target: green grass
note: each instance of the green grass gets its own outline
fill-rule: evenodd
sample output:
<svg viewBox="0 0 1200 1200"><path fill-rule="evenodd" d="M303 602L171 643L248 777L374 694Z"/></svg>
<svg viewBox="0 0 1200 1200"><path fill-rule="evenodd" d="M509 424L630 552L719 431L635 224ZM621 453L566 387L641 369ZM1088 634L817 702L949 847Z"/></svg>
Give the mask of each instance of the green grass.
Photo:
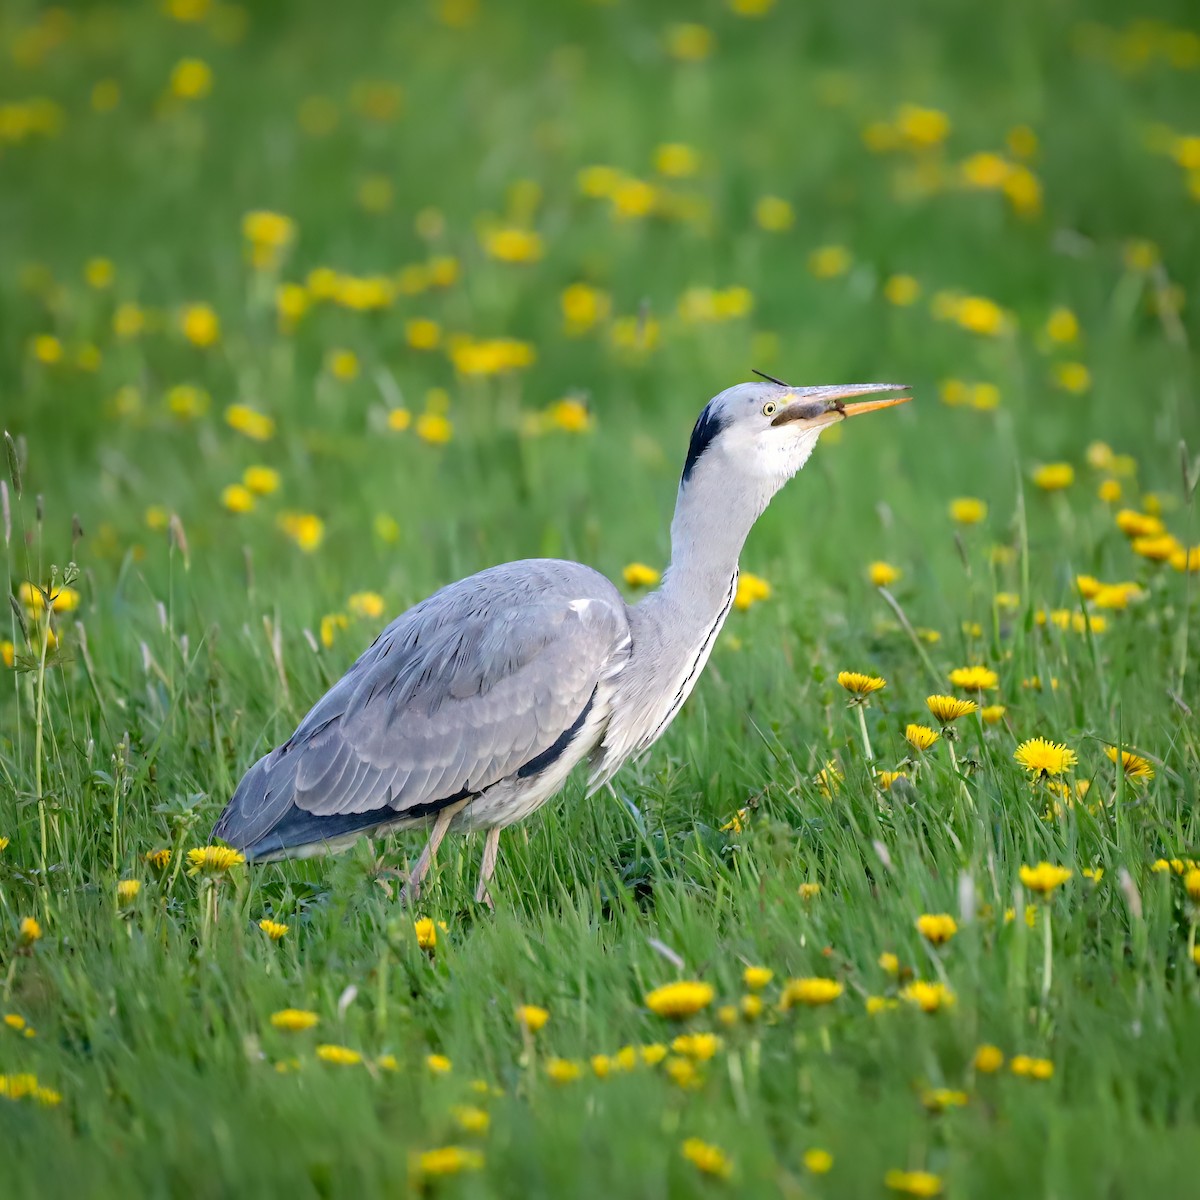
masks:
<svg viewBox="0 0 1200 1200"><path fill-rule="evenodd" d="M0 1028L0 1074L34 1073L62 1102L0 1101L8 1196L398 1195L422 1187L463 1195L871 1197L893 1168L930 1170L954 1196L1190 1195L1200 1164L1200 989L1188 946L1198 912L1165 859L1198 857L1197 576L1135 556L1113 513L1155 505L1183 547L1200 542L1194 494L1198 178L1184 170L1199 58L1183 4L1154 6L1160 24L1129 28L1120 5L786 4L750 20L719 4L485 4L465 28L445 24L437 6L266 4L176 22L155 5L72 6L66 19L18 2L0 17L0 410L22 478L4 543L11 591L77 564L78 608L55 616L56 650L20 603L7 624L15 661L0 698L0 1007L37 1031ZM471 904L479 841L448 840L417 914L394 900L419 834L359 847L337 860L236 869L211 891L183 870L247 765L284 736L386 619L321 622L366 589L397 613L445 582L501 560L544 554L582 559L616 578L630 560L660 565L689 425L705 400L754 366L800 382L908 380L917 402L828 438L751 534L741 566L771 583L771 597L731 617L697 693L653 752L615 781L642 821L607 792L584 803L581 782L503 838L494 915ZM717 1001L683 1028L719 1030L724 1045L688 1089L650 1065L597 1078L587 1059L675 1036L642 998L676 977L710 981ZM366 314L319 302L290 332L277 325L274 288L319 268L390 277L435 255L457 259L459 277ZM945 738L914 766L903 733L955 666L995 668L1001 722L959 721L955 773ZM655 147L669 141L697 150L696 176L658 182L693 213L617 220L575 180L592 163L653 181ZM513 336L537 348L533 366L500 377L461 378L446 352L410 349L404 322L418 315L474 337ZM1036 132L1040 209L1020 214L1001 192L959 187L961 162L1004 145L1018 124ZM1071 746L1088 796L1045 819L1050 795L1012 760L1018 742L1039 735ZM862 131L908 102L946 113L942 144L872 153ZM879 792L836 672L870 669L889 681L865 713L878 765L912 778ZM248 266L239 223L254 208L288 214L298 235L274 271ZM545 255L529 265L490 260L476 229L490 214L539 231ZM424 409L429 388L448 391L454 438L443 447L386 427L392 408ZM678 315L686 288L738 286L753 293L752 313L713 324ZM991 298L1007 315L996 337L932 314L943 289ZM611 314L580 337L564 333L560 293L580 280L610 295ZM482 1169L422 1186L411 1156L450 1143L481 1149ZM866 997L895 998L909 977L945 982L958 1002L933 1016L901 1004L869 1016ZM1075 872L1028 926L1019 867L1045 859ZM530 433L529 417L571 392L590 397L591 431ZM762 1019L721 1025L715 1007L740 1002L745 964L774 969ZM814 974L846 985L827 1009L777 1011L781 982ZM1053 1061L1049 1081L974 1070L980 1043ZM280 471L280 490L235 516L220 497L254 463ZM1129 610L1095 613L1078 595L1077 574L1142 585ZM681 20L703 21L716 43L703 63L672 62L664 32ZM181 337L176 313L196 301L220 314L220 341L202 350ZM190 56L212 66L211 95L167 101L172 66ZM1100 500L1094 441L1132 458L1119 503ZM704 1179L680 1151L689 1136L719 1145L733 1164L730 1181ZM638 314L661 323L658 346L645 354L613 346L613 323ZM394 120L363 116L355 88L373 80L403 88ZM306 554L277 527L285 509L319 515L325 540ZM945 380L996 384L994 411L941 402ZM222 416L237 401L275 418L273 437L249 441ZM206 389L211 407L191 422L171 415L165 394L181 382ZM1122 782L1103 751L1117 743L1149 758L1153 780ZM956 914L960 932L935 951L913 925L922 912ZM314 94L336 105L333 132L304 133L297 109ZM767 233L753 219L764 194L792 204L793 227ZM1104 616L1105 630L1084 635L1035 618L1050 609ZM873 559L903 570L891 591L917 642L866 575ZM118 302L142 305L149 328L125 341L112 332ZM268 1018L289 1005L320 1014L314 1032L282 1033ZM847 247L849 270L818 279L809 255L828 244ZM1072 463L1074 485L1049 495L1032 478L1045 462ZM512 1015L522 1002L548 1007L550 1024L527 1042ZM947 507L956 495L987 501L982 524L956 528ZM1058 306L1077 314L1077 342L1052 343L1044 325ZM936 1086L966 1091L967 1106L931 1115L921 1093ZM920 282L916 304L889 304L883 284L899 272ZM338 1067L314 1056L319 1042L358 1049L366 1062ZM340 382L325 363L337 347L357 354L359 377ZM433 955L417 947L416 915L446 922ZM1056 363L1089 368L1083 395L1055 385ZM545 1067L555 1055L584 1064L580 1080L556 1085ZM88 287L83 265L100 256L116 265L109 288ZM458 1128L461 1103L491 1114L485 1136ZM391 184L383 212L359 204L368 177ZM95 112L93 86L117 81L116 108ZM63 361L38 361L38 336L56 337ZM805 1170L810 1148L833 1153L827 1175ZM445 225L429 239L414 218L432 206ZM831 762L845 778L826 797L816 775ZM291 927L277 945L257 927L269 915ZM143 882L133 904L117 903L120 879ZM175 855L161 875L143 857L165 846ZM22 945L24 917L41 922L41 940Z"/></svg>

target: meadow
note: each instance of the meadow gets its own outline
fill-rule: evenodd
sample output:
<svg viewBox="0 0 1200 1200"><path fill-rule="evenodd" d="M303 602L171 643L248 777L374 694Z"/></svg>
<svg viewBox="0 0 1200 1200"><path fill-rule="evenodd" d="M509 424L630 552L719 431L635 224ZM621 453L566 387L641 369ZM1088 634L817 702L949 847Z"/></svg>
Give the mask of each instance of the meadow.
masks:
<svg viewBox="0 0 1200 1200"><path fill-rule="evenodd" d="M1200 37L1190 5L1054 2L801 5L790 0L255 3L191 0L50 6L12 0L0 12L0 514L11 601L0 637L0 1124L10 1197L444 1196L1186 1196L1200 1176L1200 668L1200 428L1194 347L1200 267ZM481 839L448 839L416 910L397 904L422 834L365 842L339 858L251 867L207 845L212 824L247 765L280 740L391 618L448 581L508 558L567 556L600 568L636 599L666 565L670 514L691 426L705 401L757 368L798 384L899 380L914 402L830 433L750 535L739 598L697 691L657 747L588 802L581 781L503 838L493 913L471 901Z"/></svg>

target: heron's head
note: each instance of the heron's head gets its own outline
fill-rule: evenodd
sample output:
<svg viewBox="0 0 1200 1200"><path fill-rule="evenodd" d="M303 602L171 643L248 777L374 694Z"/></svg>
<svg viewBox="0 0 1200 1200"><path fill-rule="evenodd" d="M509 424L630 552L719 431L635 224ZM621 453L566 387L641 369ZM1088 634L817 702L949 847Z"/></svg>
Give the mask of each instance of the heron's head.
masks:
<svg viewBox="0 0 1200 1200"><path fill-rule="evenodd" d="M910 398L904 395L858 401L854 398L904 390L903 385L869 384L793 387L771 380L739 384L724 391L707 403L694 428L680 484L686 485L697 475L721 474L727 478L741 477L779 488L805 464L823 430L848 418L894 406Z"/></svg>

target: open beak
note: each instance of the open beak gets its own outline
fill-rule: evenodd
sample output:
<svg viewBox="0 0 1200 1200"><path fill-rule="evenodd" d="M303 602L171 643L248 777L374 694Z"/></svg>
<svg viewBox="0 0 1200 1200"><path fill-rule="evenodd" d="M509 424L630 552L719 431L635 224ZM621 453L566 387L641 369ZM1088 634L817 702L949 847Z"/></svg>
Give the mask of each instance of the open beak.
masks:
<svg viewBox="0 0 1200 1200"><path fill-rule="evenodd" d="M823 386L795 389L795 400L780 411L771 422L777 427L801 419L819 428L852 416L857 416L901 404L911 399L909 395L903 395L849 403L844 402L854 397L873 395L884 392L908 391L907 385L873 383L865 384Z"/></svg>

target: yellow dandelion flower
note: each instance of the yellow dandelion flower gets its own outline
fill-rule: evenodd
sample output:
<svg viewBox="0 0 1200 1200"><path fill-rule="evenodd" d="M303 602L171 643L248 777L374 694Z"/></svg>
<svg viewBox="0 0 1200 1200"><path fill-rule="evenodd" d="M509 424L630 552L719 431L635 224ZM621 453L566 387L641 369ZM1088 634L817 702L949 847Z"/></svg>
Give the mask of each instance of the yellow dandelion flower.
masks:
<svg viewBox="0 0 1200 1200"><path fill-rule="evenodd" d="M544 418L549 427L571 433L582 433L592 429L593 419L585 402L573 397L566 397L554 403L545 411Z"/></svg>
<svg viewBox="0 0 1200 1200"><path fill-rule="evenodd" d="M1032 738L1020 744L1014 754L1015 760L1031 774L1039 778L1060 775L1076 765L1077 757L1075 753L1063 744L1058 744L1042 738Z"/></svg>
<svg viewBox="0 0 1200 1200"><path fill-rule="evenodd" d="M886 301L896 307L908 307L915 303L921 292L920 284L912 275L898 274L889 277L884 283L883 292Z"/></svg>
<svg viewBox="0 0 1200 1200"><path fill-rule="evenodd" d="M347 600L347 607L352 615L358 618L369 619L376 619L383 615L387 604L384 599L379 593L371 591L363 591L351 594Z"/></svg>
<svg viewBox="0 0 1200 1200"><path fill-rule="evenodd" d="M769 599L772 593L771 585L760 577L745 571L739 575L734 600L734 607L741 611L745 611L761 600Z"/></svg>
<svg viewBox="0 0 1200 1200"><path fill-rule="evenodd" d="M853 696L857 698L864 698L886 686L886 682L883 678L852 671L840 671L837 676L837 683Z"/></svg>
<svg viewBox="0 0 1200 1200"><path fill-rule="evenodd" d="M725 1152L718 1147L694 1137L685 1140L681 1148L682 1156L704 1174L724 1179L732 1175L732 1164Z"/></svg>
<svg viewBox="0 0 1200 1200"><path fill-rule="evenodd" d="M684 178L695 175L700 165L700 156L692 146L682 143L664 143L656 148L654 157L655 169L660 175L670 178Z"/></svg>
<svg viewBox="0 0 1200 1200"><path fill-rule="evenodd" d="M227 485L222 491L220 499L222 505L227 511L237 514L244 514L254 510L256 503L255 496L247 487L239 483Z"/></svg>
<svg viewBox="0 0 1200 1200"><path fill-rule="evenodd" d="M238 403L229 406L225 411L225 419L230 428L255 441L267 441L274 435L276 426L273 418L256 410L249 405Z"/></svg>
<svg viewBox="0 0 1200 1200"><path fill-rule="evenodd" d="M813 900L820 895L822 888L822 884L815 882L804 882L799 885L798 892L802 900L807 901Z"/></svg>
<svg viewBox="0 0 1200 1200"><path fill-rule="evenodd" d="M111 260L103 257L96 257L88 260L85 265L83 273L86 284L95 290L104 290L112 286L115 278L115 267Z"/></svg>
<svg viewBox="0 0 1200 1200"><path fill-rule="evenodd" d="M918 1007L927 1014L932 1014L954 1005L956 1001L955 994L942 983L914 980L903 988L900 994L901 999Z"/></svg>
<svg viewBox="0 0 1200 1200"><path fill-rule="evenodd" d="M545 1008L530 1004L523 1004L516 1009L515 1015L519 1025L531 1032L538 1032L546 1025L550 1018L550 1012Z"/></svg>
<svg viewBox="0 0 1200 1200"><path fill-rule="evenodd" d="M908 778L907 772L901 771L888 771L880 770L876 772L876 782L880 788L886 791L891 789L893 785L899 780Z"/></svg>
<svg viewBox="0 0 1200 1200"><path fill-rule="evenodd" d="M510 226L491 229L484 232L481 237L482 248L488 256L498 261L508 263L531 263L540 260L544 253L543 241L539 234L531 230Z"/></svg>
<svg viewBox="0 0 1200 1200"><path fill-rule="evenodd" d="M748 966L743 970L742 978L744 985L752 991L760 991L770 984L774 976L774 971L768 968L759 966Z"/></svg>
<svg viewBox="0 0 1200 1200"><path fill-rule="evenodd" d="M1045 331L1048 338L1055 343L1066 344L1074 342L1079 336L1079 322L1073 311L1065 307L1058 307L1051 312L1046 322Z"/></svg>
<svg viewBox="0 0 1200 1200"><path fill-rule="evenodd" d="M449 443L453 436L453 426L451 421L442 413L424 412L416 420L415 429L417 436L422 440L431 445L443 445Z"/></svg>
<svg viewBox="0 0 1200 1200"><path fill-rule="evenodd" d="M279 1030L294 1032L304 1031L312 1028L318 1024L319 1020L318 1014L313 1011L288 1008L272 1013L269 1019L272 1026Z"/></svg>
<svg viewBox="0 0 1200 1200"><path fill-rule="evenodd" d="M850 268L852 261L851 255L846 247L839 245L825 245L814 250L809 256L808 267L810 273L819 279L829 279L845 274Z"/></svg>
<svg viewBox="0 0 1200 1200"><path fill-rule="evenodd" d="M277 521L278 527L305 553L311 553L318 549L324 539L325 527L323 520L314 514L295 512L286 512L280 515Z"/></svg>
<svg viewBox="0 0 1200 1200"><path fill-rule="evenodd" d="M39 922L34 917L26 917L21 919L18 928L18 934L21 944L28 946L39 940L42 936L42 929Z"/></svg>
<svg viewBox="0 0 1200 1200"><path fill-rule="evenodd" d="M916 920L916 927L921 934L935 946L940 946L945 944L954 937L958 930L957 922L950 914L923 914Z"/></svg>
<svg viewBox="0 0 1200 1200"><path fill-rule="evenodd" d="M578 282L568 286L560 295L560 306L567 332L576 335L584 334L607 317L611 310L611 298L607 293L585 283Z"/></svg>
<svg viewBox="0 0 1200 1200"><path fill-rule="evenodd" d="M968 331L984 336L997 336L1006 329L1008 322L1004 310L992 300L978 296L964 296L959 301L956 307L954 318L959 325Z"/></svg>
<svg viewBox="0 0 1200 1200"><path fill-rule="evenodd" d="M949 681L953 686L967 690L974 691L993 690L998 686L999 678L996 672L982 665L954 669L950 672Z"/></svg>
<svg viewBox="0 0 1200 1200"><path fill-rule="evenodd" d="M440 1054L432 1053L426 1056L425 1064L430 1073L436 1075L445 1075L451 1073L452 1069L452 1062L448 1057Z"/></svg>
<svg viewBox="0 0 1200 1200"><path fill-rule="evenodd" d="M412 1160L414 1174L422 1178L435 1178L460 1174L469 1171L477 1171L483 1168L485 1161L484 1155L478 1150L451 1145L426 1151L419 1154Z"/></svg>
<svg viewBox="0 0 1200 1200"><path fill-rule="evenodd" d="M285 923L278 922L268 918L263 918L258 923L259 927L268 937L272 941L279 942L289 931L289 926Z"/></svg>
<svg viewBox="0 0 1200 1200"><path fill-rule="evenodd" d="M900 569L882 561L876 561L869 564L867 573L870 583L877 587L887 587L899 580L903 574Z"/></svg>
<svg viewBox="0 0 1200 1200"><path fill-rule="evenodd" d="M927 750L939 739L940 734L931 728L920 724L911 723L906 726L905 737L909 744L914 750L921 751Z"/></svg>
<svg viewBox="0 0 1200 1200"><path fill-rule="evenodd" d="M720 826L720 832L742 833L748 823L750 811L748 808L741 808L726 822Z"/></svg>
<svg viewBox="0 0 1200 1200"><path fill-rule="evenodd" d="M980 499L969 497L960 497L950 501L949 512L952 520L959 524L968 525L978 524L985 519L988 511L986 503Z"/></svg>
<svg viewBox="0 0 1200 1200"><path fill-rule="evenodd" d="M1007 710L1005 705L987 705L980 710L980 715L985 724L996 724L1003 720Z"/></svg>
<svg viewBox="0 0 1200 1200"><path fill-rule="evenodd" d="M1125 750L1119 750L1113 746L1105 747L1106 756L1116 765L1119 753L1121 768L1127 778L1136 781L1148 781L1154 778L1155 772L1151 763L1147 758Z"/></svg>
<svg viewBox="0 0 1200 1200"><path fill-rule="evenodd" d="M644 997L645 1005L657 1015L677 1019L693 1015L710 1004L715 994L711 984L694 981L679 981L674 983L667 984L653 990Z"/></svg>
<svg viewBox="0 0 1200 1200"><path fill-rule="evenodd" d="M1097 497L1105 503L1115 503L1122 498L1122 487L1118 480L1109 478L1102 481L1097 490Z"/></svg>
<svg viewBox="0 0 1200 1200"><path fill-rule="evenodd" d="M210 66L203 60L196 58L185 58L178 61L172 69L169 82L170 93L182 100L193 100L202 99L210 93L212 86L212 72Z"/></svg>
<svg viewBox="0 0 1200 1200"><path fill-rule="evenodd" d="M905 103L897 110L894 123L895 128L903 140L912 146L919 148L927 148L937 146L944 142L950 131L950 122L946 113L937 109Z"/></svg>
<svg viewBox="0 0 1200 1200"><path fill-rule="evenodd" d="M424 917L413 921L413 928L419 948L424 951L432 951L436 948L438 937L438 925L432 918ZM440 926L444 932L446 927L443 922Z"/></svg>
<svg viewBox="0 0 1200 1200"><path fill-rule="evenodd" d="M273 468L260 465L253 465L244 470L242 480L243 485L251 492L258 496L265 496L273 494L279 488L281 480L280 473Z"/></svg>
<svg viewBox="0 0 1200 1200"><path fill-rule="evenodd" d="M1060 389L1072 394L1082 394L1090 389L1092 381L1091 372L1085 364L1073 361L1055 364L1052 374L1055 385Z"/></svg>
<svg viewBox="0 0 1200 1200"><path fill-rule="evenodd" d="M926 702L928 708L932 715L943 725L947 725L963 716L976 712L979 706L976 702L945 695L932 695L927 697Z"/></svg>
<svg viewBox="0 0 1200 1200"><path fill-rule="evenodd" d="M804 1153L802 1160L806 1170L813 1174L824 1174L830 1171L834 1163L834 1156L828 1151L821 1148L811 1148Z"/></svg>
<svg viewBox="0 0 1200 1200"><path fill-rule="evenodd" d="M207 304L197 303L185 306L179 313L179 327L187 341L199 348L208 348L216 344L220 339L220 321L215 311Z"/></svg>
<svg viewBox="0 0 1200 1200"><path fill-rule="evenodd" d="M707 1061L714 1057L721 1047L722 1043L720 1037L712 1033L692 1033L677 1036L671 1044L672 1051L680 1055L700 1061Z"/></svg>
<svg viewBox="0 0 1200 1200"><path fill-rule="evenodd" d="M1026 1055L1016 1055L1011 1059L1010 1068L1011 1073L1021 1077L1044 1081L1052 1077L1054 1072L1053 1064L1050 1060Z"/></svg>
<svg viewBox="0 0 1200 1200"><path fill-rule="evenodd" d="M202 874L209 875L217 875L228 872L232 867L246 863L245 857L242 852L228 847L209 845L204 847L189 850L186 857L189 864L188 875L195 876Z"/></svg>
<svg viewBox="0 0 1200 1200"><path fill-rule="evenodd" d="M343 613L331 613L323 616L320 622L319 631L321 644L326 648L332 648L338 631L346 629L349 623L348 619Z"/></svg>
<svg viewBox="0 0 1200 1200"><path fill-rule="evenodd" d="M356 379L360 373L360 365L358 357L354 352L348 349L331 349L326 356L326 369L336 379L343 382L350 382Z"/></svg>
<svg viewBox="0 0 1200 1200"><path fill-rule="evenodd" d="M159 871L164 871L170 862L172 851L168 848L162 848L147 852L144 856L144 861Z"/></svg>
<svg viewBox="0 0 1200 1200"><path fill-rule="evenodd" d="M806 977L787 980L780 997L781 1007L786 1010L796 1005L815 1007L826 1005L834 1001L844 993L844 985L838 981L822 977Z"/></svg>
<svg viewBox="0 0 1200 1200"><path fill-rule="evenodd" d="M978 1046L973 1059L973 1064L976 1071L986 1074L993 1074L1003 1066L1004 1060L1003 1052L997 1046L985 1043Z"/></svg>
<svg viewBox="0 0 1200 1200"><path fill-rule="evenodd" d="M715 40L711 31L704 26L693 23L681 23L670 26L666 34L666 48L671 57L681 62L700 62L708 58L713 50Z"/></svg>
<svg viewBox="0 0 1200 1200"><path fill-rule="evenodd" d="M1131 543L1131 550L1139 556L1153 562L1161 563L1170 561L1182 548L1176 538L1168 533L1155 536L1141 537L1134 538Z"/></svg>
<svg viewBox="0 0 1200 1200"><path fill-rule="evenodd" d="M316 1056L323 1061L335 1065L358 1065L364 1060L361 1053L351 1048L335 1044L319 1044L315 1050Z"/></svg>
<svg viewBox="0 0 1200 1200"><path fill-rule="evenodd" d="M969 1097L965 1091L947 1088L934 1088L923 1091L921 1095L922 1104L928 1111L936 1113L943 1112L951 1108L965 1107L969 1101Z"/></svg>
<svg viewBox="0 0 1200 1200"><path fill-rule="evenodd" d="M193 420L205 415L212 400L207 392L200 388L190 384L178 384L168 390L165 397L166 404L172 415L181 420Z"/></svg>
<svg viewBox="0 0 1200 1200"><path fill-rule="evenodd" d="M1115 522L1119 530L1131 539L1160 536L1166 531L1160 517L1130 509L1120 509L1115 516Z"/></svg>
<svg viewBox="0 0 1200 1200"><path fill-rule="evenodd" d="M482 1134L488 1131L490 1124L490 1116L484 1109L471 1105L456 1105L451 1110L454 1120L464 1132L474 1134Z"/></svg>
<svg viewBox="0 0 1200 1200"><path fill-rule="evenodd" d="M889 975L894 977L899 974L900 964L898 957L895 953L885 951L880 954L877 961L879 966Z"/></svg>
<svg viewBox="0 0 1200 1200"><path fill-rule="evenodd" d="M124 879L117 882L116 891L118 903L125 905L131 904L138 896L142 886L140 881L136 879Z"/></svg>
<svg viewBox="0 0 1200 1200"><path fill-rule="evenodd" d="M844 775L837 763L831 760L817 774L814 781L821 795L828 799L839 790L839 786L844 780Z"/></svg>
<svg viewBox="0 0 1200 1200"><path fill-rule="evenodd" d="M763 231L779 233L787 231L793 226L795 217L793 206L786 200L777 196L768 195L760 198L755 205L754 214L756 223Z"/></svg>
<svg viewBox="0 0 1200 1200"><path fill-rule="evenodd" d="M1041 466L1034 472L1033 479L1034 484L1040 489L1048 492L1064 490L1070 487L1074 482L1074 469L1070 464L1061 462Z"/></svg>
<svg viewBox="0 0 1200 1200"><path fill-rule="evenodd" d="M651 587L658 583L661 577L660 572L649 566L639 562L634 562L627 565L622 572L626 584L632 588L638 588Z"/></svg>
<svg viewBox="0 0 1200 1200"><path fill-rule="evenodd" d="M653 1043L639 1047L638 1052L642 1062L648 1066L654 1066L664 1061L668 1055L669 1051L666 1045L659 1043Z"/></svg>
<svg viewBox="0 0 1200 1200"><path fill-rule="evenodd" d="M578 1080L583 1072L582 1065L578 1062L557 1057L551 1057L546 1064L546 1073L555 1084L567 1084Z"/></svg>
<svg viewBox="0 0 1200 1200"><path fill-rule="evenodd" d="M1052 895L1056 889L1072 877L1073 873L1071 869L1042 861L1035 866L1021 865L1019 872L1020 881L1026 888L1044 897Z"/></svg>
<svg viewBox="0 0 1200 1200"><path fill-rule="evenodd" d="M762 997L755 993L743 995L740 1002L740 1011L745 1020L756 1020L763 1013L764 1005Z"/></svg>
<svg viewBox="0 0 1200 1200"><path fill-rule="evenodd" d="M1192 573L1200 572L1200 544L1189 547L1180 546L1176 551L1172 553L1169 560L1171 565L1176 571Z"/></svg>
<svg viewBox="0 0 1200 1200"><path fill-rule="evenodd" d="M884 1176L884 1186L890 1190L909 1196L921 1198L930 1198L940 1196L943 1190L943 1182L938 1175L925 1171L906 1171L898 1169L891 1169Z"/></svg>

